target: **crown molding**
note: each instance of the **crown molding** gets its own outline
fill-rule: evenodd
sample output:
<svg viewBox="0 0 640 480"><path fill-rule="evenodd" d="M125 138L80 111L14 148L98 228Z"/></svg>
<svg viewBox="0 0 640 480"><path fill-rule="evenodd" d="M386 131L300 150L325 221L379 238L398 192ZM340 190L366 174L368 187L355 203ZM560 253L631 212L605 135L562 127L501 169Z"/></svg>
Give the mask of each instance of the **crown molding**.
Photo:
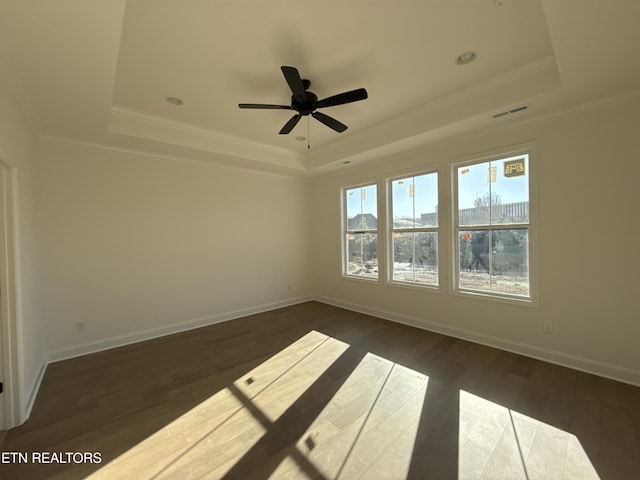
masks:
<svg viewBox="0 0 640 480"><path fill-rule="evenodd" d="M307 172L294 170L274 165L269 165L255 161L238 163L239 158L221 155L216 155L216 160L200 159L188 156L173 155L141 149L111 145L56 135L45 135L41 137L41 141L54 143L93 150L108 152L156 160L164 160L174 162L187 163L259 175L291 179L299 179L308 177Z"/></svg>
<svg viewBox="0 0 640 480"><path fill-rule="evenodd" d="M188 148L248 159L294 169L306 170L303 155L292 151L248 140L207 129L175 121L126 108L122 106L113 105L109 114L108 131L114 133L151 140L163 143L176 145Z"/></svg>
<svg viewBox="0 0 640 480"><path fill-rule="evenodd" d="M585 102L575 104L535 117L526 123L538 122L545 121L568 116L577 115L586 112L614 106L621 104L632 103L640 100L640 89L633 90L624 92L614 95L605 96Z"/></svg>
<svg viewBox="0 0 640 480"><path fill-rule="evenodd" d="M473 139L516 129L583 114L593 111L613 107L624 104L640 101L640 89L602 97L586 102L578 103L567 106L542 113L536 113L535 107L520 116L510 118L496 119L497 124L489 124L484 128L478 129L466 136L467 139Z"/></svg>

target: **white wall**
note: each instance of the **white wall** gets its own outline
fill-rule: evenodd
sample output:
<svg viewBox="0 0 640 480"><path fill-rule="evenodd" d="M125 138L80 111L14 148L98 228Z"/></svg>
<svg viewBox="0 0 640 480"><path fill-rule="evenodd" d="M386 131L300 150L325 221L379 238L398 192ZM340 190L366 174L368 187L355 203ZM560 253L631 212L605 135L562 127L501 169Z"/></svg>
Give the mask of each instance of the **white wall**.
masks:
<svg viewBox="0 0 640 480"><path fill-rule="evenodd" d="M4 300L15 301L14 307L15 315L13 319L3 318L4 322L11 322L15 328L12 332L3 332L11 337L16 353L18 364L10 366L17 377L18 391L8 388L9 392L15 399L15 410L7 420L9 426L20 423L26 419L29 402L32 401L46 361L46 354L43 331L44 319L39 308L38 295L38 260L36 244L37 234L36 177L37 136L24 114L23 106L17 102L13 86L0 58L0 162L5 169L6 187L11 198L6 199L8 207L13 211L8 212L14 230L8 229L14 244L14 265L9 265L15 272L15 281L14 298Z"/></svg>
<svg viewBox="0 0 640 480"><path fill-rule="evenodd" d="M591 109L499 133L489 134L402 156L374 166L354 167L314 181L315 292L325 301L563 364L640 384L640 356L638 348L640 337L640 310L637 298L640 291L640 238L638 224L640 157L637 144L640 127L640 102L637 98L632 102ZM528 141L536 141L538 152L539 235L539 306L535 308L451 295L446 287L439 293L340 278L340 219L339 188L367 179L383 182L386 176L440 162L444 172L454 159ZM554 330L550 335L542 332L543 322L552 322Z"/></svg>
<svg viewBox="0 0 640 480"><path fill-rule="evenodd" d="M308 180L266 175L213 166L87 147L47 140L43 142L40 154L41 248L43 293L42 304L47 313L47 345L54 360L204 324L290 303L311 293L310 197ZM86 322L86 331L76 332L76 322Z"/></svg>

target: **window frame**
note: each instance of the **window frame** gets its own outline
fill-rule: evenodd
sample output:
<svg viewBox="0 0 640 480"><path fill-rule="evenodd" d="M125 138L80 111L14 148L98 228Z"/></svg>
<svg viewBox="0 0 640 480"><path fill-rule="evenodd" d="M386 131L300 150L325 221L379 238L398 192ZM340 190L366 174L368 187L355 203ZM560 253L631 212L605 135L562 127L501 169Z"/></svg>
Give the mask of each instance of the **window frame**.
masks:
<svg viewBox="0 0 640 480"><path fill-rule="evenodd" d="M378 181L372 180L368 180L340 188L341 208L341 258L341 277L344 279L369 282L380 282L382 278L382 273L380 257L381 245L381 238L380 231L381 227L380 204L380 186ZM376 235L376 257L378 264L376 275L357 275L349 273L348 265L349 261L348 235L370 233ZM347 196L349 191L366 188L368 187L375 187L376 191L376 229L355 230L347 228L349 224L348 211L348 201Z"/></svg>
<svg viewBox="0 0 640 480"><path fill-rule="evenodd" d="M442 225L440 208L438 208L437 215L437 225L434 227L394 228L394 210L393 183L399 180L412 179L425 175L435 174L436 178L436 196L439 206L441 197L440 192L441 174L440 169L436 166L431 166L431 168L399 174L386 178L386 191L385 200L387 209L386 247L385 251L386 257L387 273L386 282L390 285L413 288L417 288L423 290L440 291L442 283L441 278L441 255L440 246L442 237L441 232ZM404 281L394 279L394 264L395 254L394 235L397 233L436 233L437 283L424 283L416 281Z"/></svg>
<svg viewBox="0 0 640 480"><path fill-rule="evenodd" d="M490 153L469 156L451 163L450 173L451 177L451 238L450 245L452 249L451 262L451 293L455 295L478 298L498 302L524 305L536 307L538 306L537 235L537 191L536 174L537 152L535 142L497 150ZM497 162L519 157L527 155L528 175L528 207L529 219L528 223L514 223L487 225L460 225L458 198L459 198L458 172L460 168L490 162ZM464 230L490 230L527 229L528 233L527 251L528 255L529 295L525 296L460 287L460 232Z"/></svg>

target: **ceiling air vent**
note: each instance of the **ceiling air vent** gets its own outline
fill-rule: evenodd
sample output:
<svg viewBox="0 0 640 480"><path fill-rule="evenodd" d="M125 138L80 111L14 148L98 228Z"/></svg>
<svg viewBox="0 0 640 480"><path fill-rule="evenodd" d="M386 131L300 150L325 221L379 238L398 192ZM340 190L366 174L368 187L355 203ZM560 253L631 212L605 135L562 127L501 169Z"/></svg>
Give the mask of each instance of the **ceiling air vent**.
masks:
<svg viewBox="0 0 640 480"><path fill-rule="evenodd" d="M527 104L522 104L524 105L517 106L501 112L496 113L491 116L494 118L498 118L517 113L525 111L529 109L531 105Z"/></svg>

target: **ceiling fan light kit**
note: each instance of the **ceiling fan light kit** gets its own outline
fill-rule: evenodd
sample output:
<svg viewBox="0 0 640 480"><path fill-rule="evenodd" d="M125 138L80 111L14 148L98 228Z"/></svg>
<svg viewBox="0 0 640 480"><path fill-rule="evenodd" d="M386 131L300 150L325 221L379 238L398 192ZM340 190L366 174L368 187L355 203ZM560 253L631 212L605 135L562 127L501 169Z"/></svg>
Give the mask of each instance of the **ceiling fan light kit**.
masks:
<svg viewBox="0 0 640 480"><path fill-rule="evenodd" d="M298 112L289 119L278 134L286 134L290 133L302 117L310 115L317 120L338 133L344 132L348 127L332 117L317 111L317 109L346 104L366 99L368 95L364 87L335 95L319 100L316 94L308 90L312 84L309 80L301 78L297 68L289 66L282 66L281 70L292 93L290 106L263 104L240 103L238 108L249 109L282 109L293 110Z"/></svg>

